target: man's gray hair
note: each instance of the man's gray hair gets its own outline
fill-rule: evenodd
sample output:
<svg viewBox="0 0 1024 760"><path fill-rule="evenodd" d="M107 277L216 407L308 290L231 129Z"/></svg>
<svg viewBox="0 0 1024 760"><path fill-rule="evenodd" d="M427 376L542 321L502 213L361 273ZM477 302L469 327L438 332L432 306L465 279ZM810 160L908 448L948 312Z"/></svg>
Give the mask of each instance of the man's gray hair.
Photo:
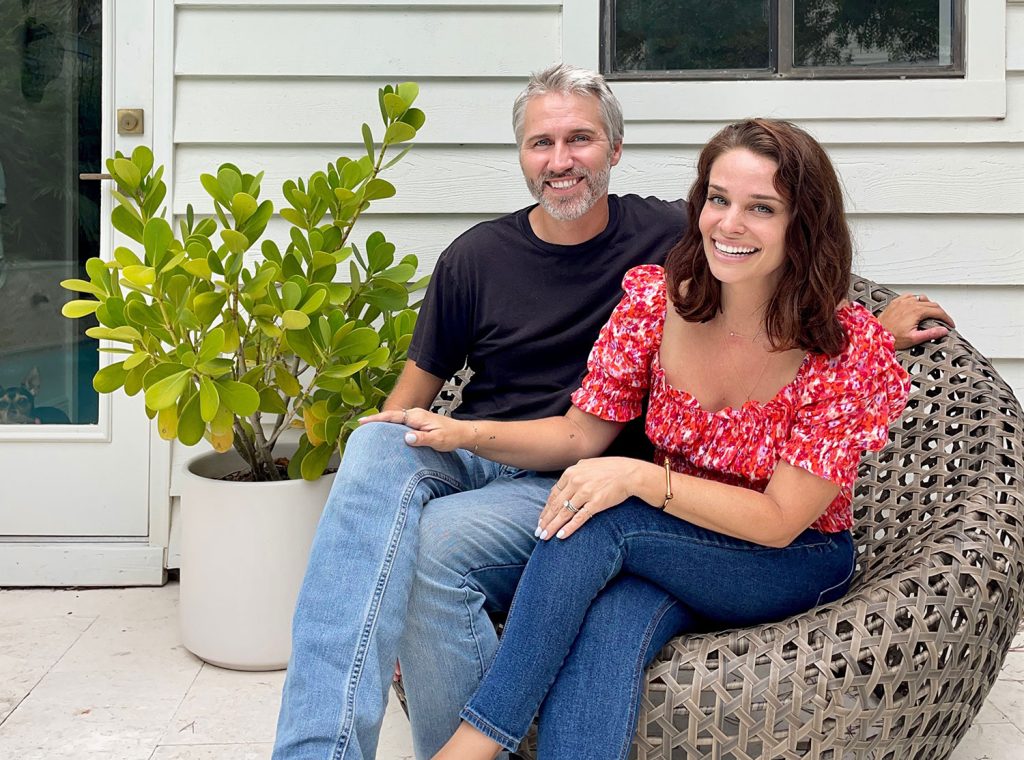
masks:
<svg viewBox="0 0 1024 760"><path fill-rule="evenodd" d="M623 140L624 128L621 104L609 88L603 76L596 72L567 64L561 63L532 74L526 87L516 98L513 108L513 126L517 146L521 147L524 137L526 106L532 98L551 93L570 95L592 96L597 98L606 136L613 146Z"/></svg>

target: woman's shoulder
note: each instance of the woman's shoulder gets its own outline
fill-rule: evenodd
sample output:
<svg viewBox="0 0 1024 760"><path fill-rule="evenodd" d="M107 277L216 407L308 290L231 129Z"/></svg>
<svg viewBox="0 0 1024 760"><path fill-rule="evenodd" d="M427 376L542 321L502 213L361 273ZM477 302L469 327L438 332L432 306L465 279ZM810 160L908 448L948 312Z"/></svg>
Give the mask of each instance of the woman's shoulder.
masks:
<svg viewBox="0 0 1024 760"><path fill-rule="evenodd" d="M622 281L622 288L627 297L634 299L660 299L663 303L665 294L665 273L662 266L654 264L647 264L631 268L625 274Z"/></svg>

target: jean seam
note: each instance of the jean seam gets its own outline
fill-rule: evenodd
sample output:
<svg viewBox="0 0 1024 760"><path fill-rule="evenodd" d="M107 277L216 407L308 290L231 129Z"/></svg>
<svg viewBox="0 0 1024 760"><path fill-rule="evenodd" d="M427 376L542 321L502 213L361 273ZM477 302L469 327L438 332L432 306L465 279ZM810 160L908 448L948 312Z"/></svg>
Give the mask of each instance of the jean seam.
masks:
<svg viewBox="0 0 1024 760"><path fill-rule="evenodd" d="M760 545L749 541L750 546L732 546L714 541L687 536L676 533L645 529L638 529L623 532L622 537L626 539L655 537L678 541L684 543L711 547L718 549L736 552L767 552L804 549L816 549L829 545L833 542L826 535L821 542L803 544L796 546L776 547Z"/></svg>
<svg viewBox="0 0 1024 760"><path fill-rule="evenodd" d="M460 711L460 718L491 739L497 742L505 749L511 752L515 751L521 742L512 738L511 734L498 728L467 706Z"/></svg>
<svg viewBox="0 0 1024 760"><path fill-rule="evenodd" d="M353 729L355 714L355 697L363 672L368 645L376 626L381 600L387 587L398 546L407 524L410 502L417 487L426 480L434 479L444 483L458 491L462 491L460 484L453 478L438 470L424 470L411 478L401 499L399 508L389 539L388 547L371 600L370 608L359 639L345 699L345 711L333 756L337 760L342 760L348 748Z"/></svg>
<svg viewBox="0 0 1024 760"><path fill-rule="evenodd" d="M856 555L855 553L851 560L851 566L849 572L843 580L821 591L814 606L820 606L825 595L838 588L850 582L854 573L856 565Z"/></svg>
<svg viewBox="0 0 1024 760"><path fill-rule="evenodd" d="M464 592L463 597L463 604L469 625L469 630L473 641L478 663L478 680L483 678L489 663L485 662L480 646L480 637L474 623L474 616L469 604L470 596L470 590L467 579L475 573L486 570L516 567L525 567L525 563L506 563L504 564L483 565L468 571L461 576L462 588Z"/></svg>

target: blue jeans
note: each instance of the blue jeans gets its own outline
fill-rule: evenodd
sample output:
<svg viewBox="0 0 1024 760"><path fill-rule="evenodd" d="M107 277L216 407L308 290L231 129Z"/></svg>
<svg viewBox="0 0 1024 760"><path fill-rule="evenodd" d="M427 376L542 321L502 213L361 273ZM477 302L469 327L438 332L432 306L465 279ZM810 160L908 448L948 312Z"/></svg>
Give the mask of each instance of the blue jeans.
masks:
<svg viewBox="0 0 1024 760"><path fill-rule="evenodd" d="M441 747L458 725L458 712L475 689L498 643L487 613L507 609L535 541L532 531L554 480L482 459L466 451L440 453L404 444L405 427L375 422L353 432L317 531L293 622L293 647L285 684L273 760L360 760L374 757L396 658L400 655L408 695L417 757L429 757Z"/></svg>
<svg viewBox="0 0 1024 760"><path fill-rule="evenodd" d="M706 530L632 499L592 517L585 526L567 539L538 543L522 576L496 656L480 686L461 713L462 718L510 750L516 747L540 709L540 757L581 759L626 758L633 726L623 741L622 724L635 719L636 701L621 701L621 683L609 683L592 675L580 678L586 664L575 661L581 657L592 663L629 655L613 648L595 650L595 614L608 624L635 626L629 619L618 621L604 609L606 592L619 593L621 571L651 581L681 603L676 618L697 628L741 626L781 619L840 597L848 588L854 569L854 545L849 533L825 534L808 528L786 549L765 547ZM561 722L561 733L577 733L579 746L572 755L543 746L547 723L558 729ZM566 725L565 676L579 689L580 682L587 682ZM553 702L562 721L547 716ZM583 729L575 719L589 718L590 725ZM604 636L604 645L616 639Z"/></svg>

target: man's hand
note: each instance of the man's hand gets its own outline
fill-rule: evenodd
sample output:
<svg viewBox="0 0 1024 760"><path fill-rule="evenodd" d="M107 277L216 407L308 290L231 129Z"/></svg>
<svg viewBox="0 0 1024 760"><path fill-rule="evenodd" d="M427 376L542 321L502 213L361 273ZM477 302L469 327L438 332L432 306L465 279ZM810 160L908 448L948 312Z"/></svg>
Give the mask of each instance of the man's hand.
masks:
<svg viewBox="0 0 1024 760"><path fill-rule="evenodd" d="M436 414L420 408L412 408L403 410L391 410L364 417L359 420L360 424L380 421L405 425L411 429L405 436L405 443L415 447L426 446L441 452L446 452L461 448L473 448L472 436L474 431L471 423Z"/></svg>
<svg viewBox="0 0 1024 760"><path fill-rule="evenodd" d="M950 327L955 327L954 321L940 305L921 294L905 294L894 299L878 317L883 326L895 336L895 348L902 349L944 337L949 333L948 327L938 326L920 329L921 322L927 319L934 319L944 322Z"/></svg>
<svg viewBox="0 0 1024 760"><path fill-rule="evenodd" d="M544 541L553 537L566 538L580 527L594 514L618 505L636 493L637 480L644 475L644 470L656 469L655 476L660 476L662 481L661 468L650 463L624 457L601 457L590 459L584 459L565 470L551 491L545 507L540 516L537 535Z"/></svg>

